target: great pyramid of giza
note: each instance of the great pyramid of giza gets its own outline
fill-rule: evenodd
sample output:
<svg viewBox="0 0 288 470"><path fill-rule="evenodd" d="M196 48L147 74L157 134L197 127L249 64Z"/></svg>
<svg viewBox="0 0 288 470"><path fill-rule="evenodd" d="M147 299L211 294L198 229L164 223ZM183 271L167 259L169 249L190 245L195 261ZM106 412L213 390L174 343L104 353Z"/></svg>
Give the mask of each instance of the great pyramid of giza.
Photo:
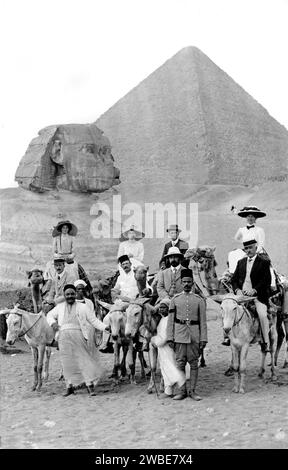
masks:
<svg viewBox="0 0 288 470"><path fill-rule="evenodd" d="M258 184L266 181L285 180L288 173L288 131L280 124L254 99L230 77L197 48L188 47L181 50L121 99L95 122L109 137L120 168L123 189L136 185L147 189L154 184L176 185L195 184L249 184Z"/></svg>

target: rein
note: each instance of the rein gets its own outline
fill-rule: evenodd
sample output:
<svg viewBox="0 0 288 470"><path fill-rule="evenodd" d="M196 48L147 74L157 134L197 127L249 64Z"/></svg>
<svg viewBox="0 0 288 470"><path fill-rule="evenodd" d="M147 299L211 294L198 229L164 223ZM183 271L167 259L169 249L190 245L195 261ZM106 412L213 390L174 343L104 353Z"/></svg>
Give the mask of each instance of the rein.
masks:
<svg viewBox="0 0 288 470"><path fill-rule="evenodd" d="M236 319L238 311L238 308L235 314L234 321L232 327L233 328L234 326L238 326L242 319L245 313L249 319L249 313L247 308L244 305L243 308L243 312L240 318L237 321ZM234 301L237 305L238 307L240 304L234 298L228 297L223 300L230 300Z"/></svg>
<svg viewBox="0 0 288 470"><path fill-rule="evenodd" d="M29 329L25 332L18 335L18 339L19 338L27 334L36 324L40 319L41 318L42 318L41 314L39 317L30 328L27 328ZM21 324L20 328L21 330L22 326L23 319L21 314L17 314L21 316Z"/></svg>

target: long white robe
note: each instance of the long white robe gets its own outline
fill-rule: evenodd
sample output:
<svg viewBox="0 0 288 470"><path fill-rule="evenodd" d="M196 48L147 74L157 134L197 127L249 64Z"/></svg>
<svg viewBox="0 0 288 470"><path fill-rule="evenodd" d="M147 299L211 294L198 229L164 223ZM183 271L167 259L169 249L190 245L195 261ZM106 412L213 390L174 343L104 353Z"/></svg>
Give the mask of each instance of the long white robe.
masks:
<svg viewBox="0 0 288 470"><path fill-rule="evenodd" d="M182 371L179 370L176 362L174 350L167 344L167 328L168 316L166 317L162 317L157 327L157 335L151 338L151 343L158 347L158 355L160 367L164 382L165 388L170 387L177 383L180 388L186 381L186 378Z"/></svg>

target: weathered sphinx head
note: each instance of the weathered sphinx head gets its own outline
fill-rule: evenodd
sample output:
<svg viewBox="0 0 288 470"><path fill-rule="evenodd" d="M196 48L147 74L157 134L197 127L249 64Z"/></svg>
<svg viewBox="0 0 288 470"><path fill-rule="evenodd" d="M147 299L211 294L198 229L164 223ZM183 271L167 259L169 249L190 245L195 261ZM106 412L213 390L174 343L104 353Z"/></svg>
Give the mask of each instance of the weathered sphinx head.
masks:
<svg viewBox="0 0 288 470"><path fill-rule="evenodd" d="M120 183L120 170L114 166L114 161L109 140L95 124L67 124L69 125L50 126L39 131L39 136L33 139L20 163L16 172L15 178L19 185L26 189L42 192L47 190L56 188L80 192L102 192Z"/></svg>

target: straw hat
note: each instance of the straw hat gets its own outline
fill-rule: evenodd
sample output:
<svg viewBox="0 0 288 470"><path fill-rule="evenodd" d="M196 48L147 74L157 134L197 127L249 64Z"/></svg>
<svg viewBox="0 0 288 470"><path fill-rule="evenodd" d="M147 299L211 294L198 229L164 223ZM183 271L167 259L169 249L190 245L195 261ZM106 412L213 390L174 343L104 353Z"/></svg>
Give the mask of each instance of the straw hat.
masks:
<svg viewBox="0 0 288 470"><path fill-rule="evenodd" d="M119 239L120 241L124 241L128 240L128 232L133 231L135 234L135 240L139 240L145 237L145 233L141 232L137 230L136 229L134 225L133 224L130 228L122 233Z"/></svg>
<svg viewBox="0 0 288 470"><path fill-rule="evenodd" d="M69 235L74 236L78 235L77 234L78 230L75 224L71 223L69 220L59 221L58 223L54 228L52 233L52 237L55 237L60 235L61 233L61 228L64 226L62 225L67 225L68 227L68 231Z"/></svg>
<svg viewBox="0 0 288 470"><path fill-rule="evenodd" d="M238 212L238 215L241 217L245 217L245 219L248 215L252 215L256 218L261 218L266 216L266 213L262 211L258 208L255 206L246 206Z"/></svg>

